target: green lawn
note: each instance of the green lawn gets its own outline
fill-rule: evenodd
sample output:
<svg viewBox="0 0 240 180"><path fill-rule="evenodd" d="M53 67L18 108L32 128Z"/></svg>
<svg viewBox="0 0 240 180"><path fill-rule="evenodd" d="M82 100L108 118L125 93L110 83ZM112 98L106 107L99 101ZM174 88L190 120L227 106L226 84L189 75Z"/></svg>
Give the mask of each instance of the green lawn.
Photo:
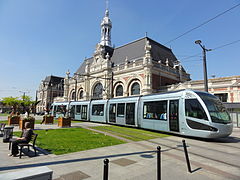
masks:
<svg viewBox="0 0 240 180"><path fill-rule="evenodd" d="M0 113L0 116L9 116L9 113Z"/></svg>
<svg viewBox="0 0 240 180"><path fill-rule="evenodd" d="M39 148L45 149L57 155L74 152L80 151L97 148L102 147L115 145L125 143L124 141L108 136L88 130L81 128L69 128L67 129L63 128L65 129L45 130L35 130L34 132L38 134L38 136L36 144ZM19 136L20 132L16 133L16 131L14 134Z"/></svg>
<svg viewBox="0 0 240 180"><path fill-rule="evenodd" d="M3 123L8 124L8 121L6 120L2 121L0 121L0 123Z"/></svg>
<svg viewBox="0 0 240 180"><path fill-rule="evenodd" d="M91 128L99 130L103 131L108 132L110 132L109 133L117 135L130 140L136 141L147 140L155 138L160 138L169 136L170 135L163 134L156 132L149 131L141 129L129 128L129 127L111 126L98 126L94 127Z"/></svg>

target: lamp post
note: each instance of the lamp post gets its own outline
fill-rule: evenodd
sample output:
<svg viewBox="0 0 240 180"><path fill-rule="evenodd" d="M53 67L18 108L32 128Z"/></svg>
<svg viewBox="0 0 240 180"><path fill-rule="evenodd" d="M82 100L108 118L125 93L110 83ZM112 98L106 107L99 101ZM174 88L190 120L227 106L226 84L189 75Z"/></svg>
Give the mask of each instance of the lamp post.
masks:
<svg viewBox="0 0 240 180"><path fill-rule="evenodd" d="M53 100L52 93L52 91L53 83L50 82L49 86L50 84L50 100L48 106L48 112L50 108Z"/></svg>
<svg viewBox="0 0 240 180"><path fill-rule="evenodd" d="M75 94L74 101L77 101L77 77L75 77Z"/></svg>
<svg viewBox="0 0 240 180"><path fill-rule="evenodd" d="M34 109L35 107L34 116L36 115L37 108L37 104L38 96L37 98L38 94L38 90L36 90L35 102Z"/></svg>
<svg viewBox="0 0 240 180"><path fill-rule="evenodd" d="M25 106L24 102L25 103L26 92L27 93L29 92L24 91L20 91L18 92L23 93L22 99L23 101L23 108L24 114L26 110Z"/></svg>
<svg viewBox="0 0 240 180"><path fill-rule="evenodd" d="M200 44L202 43L201 40L197 40L196 39L195 44L199 44L203 51L203 64L204 78L204 88L207 93L208 91L208 81L207 72L206 57L206 53L207 51L211 51L211 49L206 49L204 45Z"/></svg>

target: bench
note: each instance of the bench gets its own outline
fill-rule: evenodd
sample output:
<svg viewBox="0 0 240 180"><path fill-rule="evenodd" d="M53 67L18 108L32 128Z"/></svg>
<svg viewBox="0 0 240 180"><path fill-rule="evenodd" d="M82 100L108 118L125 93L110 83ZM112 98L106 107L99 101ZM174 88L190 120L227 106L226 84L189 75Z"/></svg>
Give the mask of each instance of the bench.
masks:
<svg viewBox="0 0 240 180"><path fill-rule="evenodd" d="M34 150L35 154L35 157L37 155L36 150L36 149L35 145L38 134L33 134L32 137L31 141L28 143L22 143L18 144L18 145L20 149L20 153L19 158L23 157L22 156L22 153L23 147L28 147L28 151L29 153L29 149L31 146Z"/></svg>
<svg viewBox="0 0 240 180"><path fill-rule="evenodd" d="M38 134L33 134L32 137L31 141L28 143L19 143L18 145L20 152L19 158L22 158L22 153L23 147L27 146L28 147L28 151L29 153L29 149L31 146L34 150L35 156L37 156L37 150L35 146L36 141ZM10 151L11 147L12 142L16 140L15 138L11 139L9 141L9 149ZM22 136L23 135L19 136L22 137Z"/></svg>

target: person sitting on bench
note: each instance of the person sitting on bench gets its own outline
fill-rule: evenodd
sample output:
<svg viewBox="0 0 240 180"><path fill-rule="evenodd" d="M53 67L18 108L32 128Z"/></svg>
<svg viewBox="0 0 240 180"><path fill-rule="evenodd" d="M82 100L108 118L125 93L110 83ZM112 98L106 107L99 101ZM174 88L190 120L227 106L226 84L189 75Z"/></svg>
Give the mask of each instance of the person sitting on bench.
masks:
<svg viewBox="0 0 240 180"><path fill-rule="evenodd" d="M33 134L33 130L30 128L30 124L31 123L27 122L25 124L25 129L23 130L22 137L18 138L15 139L17 140L12 141L11 154L9 154L9 156L13 156L16 157L19 152L18 148L18 144L23 143L29 143L31 140Z"/></svg>

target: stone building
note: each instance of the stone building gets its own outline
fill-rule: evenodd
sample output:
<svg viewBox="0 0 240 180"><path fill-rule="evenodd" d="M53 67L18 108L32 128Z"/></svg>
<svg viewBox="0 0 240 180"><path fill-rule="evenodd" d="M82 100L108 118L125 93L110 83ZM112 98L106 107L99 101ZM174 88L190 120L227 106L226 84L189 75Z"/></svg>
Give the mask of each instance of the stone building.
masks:
<svg viewBox="0 0 240 180"><path fill-rule="evenodd" d="M71 101L76 101L96 99L105 99L117 97L122 97L138 95L144 95L158 92L162 86L188 81L190 80L190 76L184 69L173 53L172 50L149 38L148 36L116 48L112 47L111 40L111 33L112 23L109 17L109 11L106 10L105 15L101 23L101 38L100 43L98 43L92 57L85 59L75 73L70 78L70 72L67 72L64 81L64 99L60 99L58 100Z"/></svg>
<svg viewBox="0 0 240 180"><path fill-rule="evenodd" d="M240 76L232 76L230 77L226 77L209 79L208 82L208 92L215 95L216 96L222 101L230 114L233 121L235 127L240 127ZM183 89L190 89L204 91L204 81L202 80L198 80L196 81L187 81L189 82L175 84L164 87L162 87L162 91L171 91Z"/></svg>
<svg viewBox="0 0 240 180"><path fill-rule="evenodd" d="M62 96L63 98L64 92L64 78L51 75L52 76L48 76L43 80L42 80L37 91L37 101L39 102L36 107L36 112L42 112L50 108L51 105L56 97L61 99Z"/></svg>
<svg viewBox="0 0 240 180"><path fill-rule="evenodd" d="M225 77L219 78L208 79L208 89L209 93L213 94L218 97L222 102L235 103L240 103L240 76L233 76L229 77ZM167 86L162 88L162 91L170 91L184 89L192 89L197 90L204 91L204 81L202 80L198 80L194 81L189 81L184 83L180 83Z"/></svg>

